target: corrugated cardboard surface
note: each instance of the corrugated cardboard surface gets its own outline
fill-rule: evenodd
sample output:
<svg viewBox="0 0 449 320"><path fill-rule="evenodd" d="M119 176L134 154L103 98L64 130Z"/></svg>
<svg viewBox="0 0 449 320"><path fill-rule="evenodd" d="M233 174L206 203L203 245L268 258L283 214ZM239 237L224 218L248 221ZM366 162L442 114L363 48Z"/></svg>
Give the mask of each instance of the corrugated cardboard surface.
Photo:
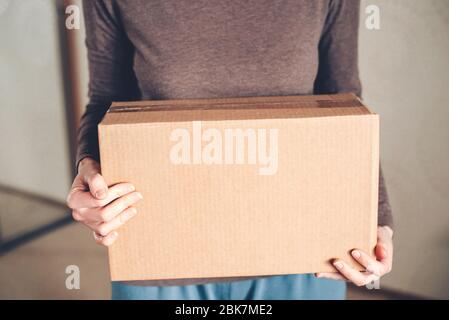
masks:
<svg viewBox="0 0 449 320"><path fill-rule="evenodd" d="M305 273L327 271L335 271L328 261L333 258L341 258L359 267L350 257L349 251L356 247L371 253L376 243L379 149L379 119L354 96L341 95L244 98L137 102L114 104L99 126L99 134L102 172L109 184L127 181L132 182L145 198L137 206L139 214L120 229L120 237L109 250L111 280L140 280L221 277ZM169 155L174 142L169 140L172 129L185 128L192 134L193 121L201 121L202 131L212 128L222 131L226 129L278 129L278 173L271 175L258 175L259 166L252 164L215 165L197 164L172 164Z"/></svg>

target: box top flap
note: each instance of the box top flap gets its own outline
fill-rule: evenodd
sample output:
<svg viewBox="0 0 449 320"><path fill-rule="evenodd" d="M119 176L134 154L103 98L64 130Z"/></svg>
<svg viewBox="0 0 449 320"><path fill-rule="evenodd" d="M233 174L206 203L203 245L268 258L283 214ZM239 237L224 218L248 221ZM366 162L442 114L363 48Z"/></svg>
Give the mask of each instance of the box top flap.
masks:
<svg viewBox="0 0 449 320"><path fill-rule="evenodd" d="M374 114L353 94L348 93L344 94L304 96L281 96L226 98L218 99L189 99L167 100L153 100L129 102L113 102L100 125L106 125L140 123L151 123L197 121L243 120L250 119L276 119L356 115L363 115Z"/></svg>

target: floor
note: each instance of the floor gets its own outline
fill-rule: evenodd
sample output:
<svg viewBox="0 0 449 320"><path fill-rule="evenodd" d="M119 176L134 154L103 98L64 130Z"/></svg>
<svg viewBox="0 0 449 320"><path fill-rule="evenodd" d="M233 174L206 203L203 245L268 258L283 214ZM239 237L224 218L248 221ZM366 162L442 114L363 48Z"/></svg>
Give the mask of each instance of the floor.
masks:
<svg viewBox="0 0 449 320"><path fill-rule="evenodd" d="M67 213L67 209L64 204L57 201L26 193L2 186L0 186L0 201L1 205L0 212L0 234L3 239L8 239L22 233L39 227L47 224L60 218Z"/></svg>
<svg viewBox="0 0 449 320"><path fill-rule="evenodd" d="M99 246L94 242L91 232L86 228L76 223L72 223L42 236L0 256L0 299L109 299L110 295L109 279L107 259L107 249ZM54 204L44 204L41 200L26 198L21 198L16 194L0 192L0 198L2 205L0 216L2 222L3 234L11 234L51 220L64 212L61 208ZM365 288L350 287L348 291L348 299L396 299L405 297L396 295L383 290L369 290ZM74 265L80 269L80 288L69 290L66 286L66 280L68 276L65 269ZM9 217L4 216L7 212Z"/></svg>

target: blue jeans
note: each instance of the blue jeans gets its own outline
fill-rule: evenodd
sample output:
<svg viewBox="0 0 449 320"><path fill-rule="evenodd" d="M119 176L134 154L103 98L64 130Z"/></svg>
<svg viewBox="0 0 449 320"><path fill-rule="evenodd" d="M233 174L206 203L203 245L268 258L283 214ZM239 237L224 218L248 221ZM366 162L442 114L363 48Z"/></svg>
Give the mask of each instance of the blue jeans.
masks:
<svg viewBox="0 0 449 320"><path fill-rule="evenodd" d="M273 276L249 280L215 283L210 283L198 285L174 286L141 286L129 285L118 282L112 282L112 299L117 300L129 299L136 300L271 300L322 300L341 300L346 298L346 283L342 281L315 278L312 274L304 274L302 275L291 275Z"/></svg>

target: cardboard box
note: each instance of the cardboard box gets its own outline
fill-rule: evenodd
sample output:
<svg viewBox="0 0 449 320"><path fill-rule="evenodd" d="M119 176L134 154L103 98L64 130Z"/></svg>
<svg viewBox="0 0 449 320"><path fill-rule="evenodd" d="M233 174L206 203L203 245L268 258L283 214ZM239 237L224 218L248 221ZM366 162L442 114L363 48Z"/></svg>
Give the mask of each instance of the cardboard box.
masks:
<svg viewBox="0 0 449 320"><path fill-rule="evenodd" d="M109 249L111 280L139 280L267 275L335 271L328 261L333 258L341 258L360 268L350 257L349 251L355 247L372 253L376 243L379 149L379 118L351 94L334 95L151 101L113 103L99 127L99 137L102 172L109 184L132 182L145 198L137 206L139 214L120 229L120 237Z"/></svg>

